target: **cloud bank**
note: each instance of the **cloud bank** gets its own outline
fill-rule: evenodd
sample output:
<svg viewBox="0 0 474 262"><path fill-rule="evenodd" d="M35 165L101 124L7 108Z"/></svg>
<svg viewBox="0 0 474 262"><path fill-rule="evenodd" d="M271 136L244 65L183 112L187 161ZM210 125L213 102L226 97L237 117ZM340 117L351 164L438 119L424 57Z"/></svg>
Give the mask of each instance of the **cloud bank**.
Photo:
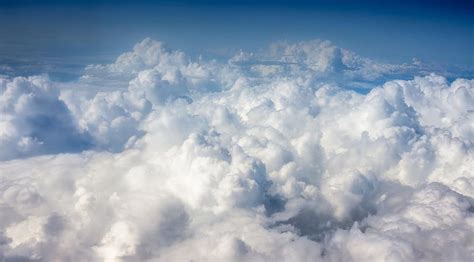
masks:
<svg viewBox="0 0 474 262"><path fill-rule="evenodd" d="M87 66L83 76L75 82L56 83L43 76L0 78L0 259L8 261L471 261L474 252L474 80L459 78L451 82L439 74L414 76L409 80L395 80L391 77L411 71L413 65L387 65L363 58L324 41L276 44L259 54L241 52L225 63L212 60L192 59L182 52L169 49L159 42L147 38L111 64ZM378 86L363 94L350 89L361 81Z"/></svg>

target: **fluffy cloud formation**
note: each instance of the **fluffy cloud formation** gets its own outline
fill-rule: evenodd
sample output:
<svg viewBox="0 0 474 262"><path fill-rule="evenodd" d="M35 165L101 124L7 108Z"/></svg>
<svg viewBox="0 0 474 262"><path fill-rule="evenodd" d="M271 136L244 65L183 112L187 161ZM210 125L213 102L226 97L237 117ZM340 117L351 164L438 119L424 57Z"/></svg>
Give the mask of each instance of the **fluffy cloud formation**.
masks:
<svg viewBox="0 0 474 262"><path fill-rule="evenodd" d="M183 52L166 49L162 43L146 39L111 65L89 65L84 76L74 83L52 83L43 77L1 79L1 157L0 168L0 259L5 260L46 261L57 260L92 261L460 261L468 261L474 256L474 123L474 80L460 79L450 82L443 76L433 74L406 80L391 80L365 94L354 92L332 77L343 74L345 81L378 79L385 71L371 61L320 41L275 45L263 54L240 53L227 63L189 59ZM24 139L33 141L36 147L21 147ZM52 125L40 125L45 117Z"/></svg>
<svg viewBox="0 0 474 262"><path fill-rule="evenodd" d="M14 158L29 156L48 153L55 153L79 151L88 148L90 145L86 134L79 131L76 127L70 112L63 101L58 98L59 92L47 78L43 77L18 77L11 80L0 77L0 160L6 160Z"/></svg>
<svg viewBox="0 0 474 262"><path fill-rule="evenodd" d="M256 74L260 76L266 76L285 75L292 78L299 78L308 81L314 81L313 85L328 80L335 83L342 84L347 88L371 88L389 78L400 77L406 78L425 70L426 65L417 62L401 64L394 64L382 63L361 57L350 51L334 46L331 42L327 41L314 40L305 42L293 43L280 42L272 44L269 48L260 53L252 53L240 52L229 61L233 64L242 67L250 73Z"/></svg>

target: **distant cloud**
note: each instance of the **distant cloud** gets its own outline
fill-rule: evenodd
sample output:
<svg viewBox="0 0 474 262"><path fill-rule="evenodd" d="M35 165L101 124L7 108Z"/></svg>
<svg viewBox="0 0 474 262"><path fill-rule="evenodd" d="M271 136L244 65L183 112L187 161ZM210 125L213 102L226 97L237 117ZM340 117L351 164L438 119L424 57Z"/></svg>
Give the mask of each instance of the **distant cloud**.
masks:
<svg viewBox="0 0 474 262"><path fill-rule="evenodd" d="M336 83L346 87L363 88L372 88L383 83L385 81L396 78L408 79L420 74L424 75L435 72L444 74L451 77L454 74L448 70L423 63L419 59L414 59L412 63L396 64L392 64L380 62L359 56L351 51L340 48L327 41L314 40L295 43L279 42L273 44L267 49L260 53L248 53L241 51L229 60L231 64L244 68L250 73L256 74L260 76L283 76L303 78L319 82L323 81ZM454 70L461 72L462 70L456 69Z"/></svg>

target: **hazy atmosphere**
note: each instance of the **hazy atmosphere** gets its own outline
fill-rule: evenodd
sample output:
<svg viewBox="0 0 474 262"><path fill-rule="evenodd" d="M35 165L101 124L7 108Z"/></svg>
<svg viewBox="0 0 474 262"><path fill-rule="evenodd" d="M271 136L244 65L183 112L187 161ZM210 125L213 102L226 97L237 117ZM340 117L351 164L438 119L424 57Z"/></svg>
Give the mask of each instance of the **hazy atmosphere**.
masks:
<svg viewBox="0 0 474 262"><path fill-rule="evenodd" d="M110 1L0 0L0 261L362 261L473 261L474 255L474 7L473 1L422 0L414 1L284 0Z"/></svg>

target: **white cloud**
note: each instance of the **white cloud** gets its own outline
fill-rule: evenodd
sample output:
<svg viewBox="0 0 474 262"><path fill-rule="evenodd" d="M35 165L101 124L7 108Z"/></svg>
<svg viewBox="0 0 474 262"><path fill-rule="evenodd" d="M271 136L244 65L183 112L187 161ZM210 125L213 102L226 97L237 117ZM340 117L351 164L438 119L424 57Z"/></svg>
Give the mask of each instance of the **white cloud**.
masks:
<svg viewBox="0 0 474 262"><path fill-rule="evenodd" d="M55 87L47 78L38 76L28 78L18 77L11 80L4 78L0 78L0 160L6 160L15 158L40 154L80 151L90 146L87 134L79 132L71 115L64 102L58 99L59 92Z"/></svg>
<svg viewBox="0 0 474 262"><path fill-rule="evenodd" d="M231 64L239 67L260 77L266 77L285 76L315 82L312 84L319 84L322 82L330 82L343 84L347 87L358 88L371 88L382 81L387 78L399 76L410 76L424 70L425 65L408 63L402 64L391 64L375 61L367 58L361 57L350 51L338 47L327 41L314 40L295 43L279 42L270 45L269 48L259 53L247 53L242 51L237 54L230 60Z"/></svg>
<svg viewBox="0 0 474 262"><path fill-rule="evenodd" d="M412 192L408 198L403 196L389 196L397 192L388 192L378 206L377 216L371 216L365 221L365 225L359 227L355 226L349 231L338 230L328 245L330 255L337 258L341 253L345 259L352 259L358 261L376 261L380 260L391 261L470 261L474 250L471 244L474 218L472 214L472 199L454 192L442 184L432 183ZM392 200L397 197L402 198L396 201Z"/></svg>
<svg viewBox="0 0 474 262"><path fill-rule="evenodd" d="M398 261L468 260L473 254L474 217L473 213L474 181L473 121L474 84L472 80L458 79L450 83L445 77L433 74L408 80L390 80L365 95L346 89L342 82L328 80L329 75L361 70L367 81L369 74L380 75L379 66L325 42L305 42L292 45L279 44L270 48L269 54L255 55L243 53L229 63L189 59L182 52L165 49L161 43L146 39L111 65L89 66L83 78L74 83L53 83L43 77L0 79L1 153L0 174L0 258L5 259L41 260L128 261L146 260L173 261ZM74 143L79 137L92 145L93 151L60 154L79 150ZM35 124L44 117L55 120L51 127ZM235 61L261 61L243 66ZM273 58L263 64L258 56ZM53 139L45 134L55 134Z"/></svg>

